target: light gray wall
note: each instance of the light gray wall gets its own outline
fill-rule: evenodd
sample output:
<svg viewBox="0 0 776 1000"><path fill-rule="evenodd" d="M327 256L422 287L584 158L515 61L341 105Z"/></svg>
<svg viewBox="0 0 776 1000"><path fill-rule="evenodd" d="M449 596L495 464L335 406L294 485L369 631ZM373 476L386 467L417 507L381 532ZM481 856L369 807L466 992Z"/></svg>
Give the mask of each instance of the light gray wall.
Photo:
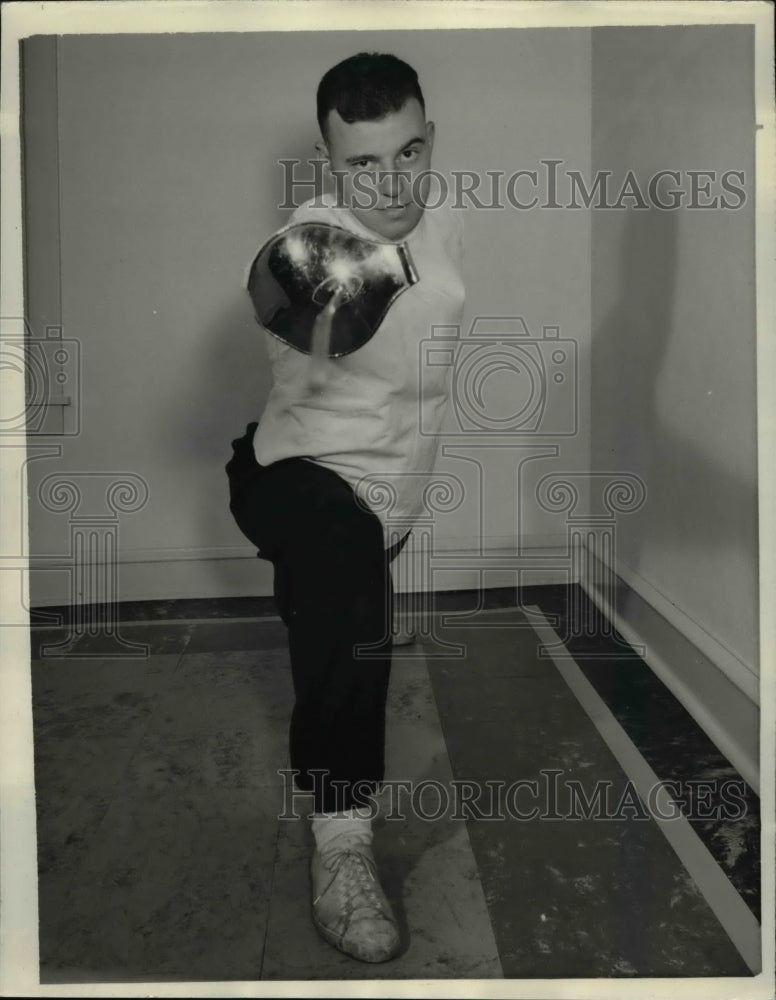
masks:
<svg viewBox="0 0 776 1000"><path fill-rule="evenodd" d="M591 453L593 469L630 471L641 476L649 492L643 510L619 520L617 555L630 584L671 618L746 691L755 691L758 666L754 230L754 120L751 28L702 26L677 28L596 28L592 40L592 153L594 170L611 170L620 179L632 168L642 183L659 170L745 170L748 200L740 210L594 211L592 225L592 393Z"/></svg>
<svg viewBox="0 0 776 1000"><path fill-rule="evenodd" d="M590 162L590 33L586 30L105 36L65 36L56 40L56 134L59 195L58 218L51 217L51 239L60 239L61 315L65 335L81 341L81 435L65 440L62 460L42 459L30 465L32 553L55 554L67 549L67 517L41 510L34 497L38 482L53 471L134 473L146 480L151 494L145 508L120 520L121 599L268 592L269 571L253 554L229 515L224 464L231 454L229 441L261 412L269 382L266 357L242 285L245 268L257 246L288 217L275 207L280 199L279 157L314 156L314 92L321 73L338 60L362 48L393 51L417 67L437 133L434 165L440 169L513 170L536 168L541 157L559 157L586 173ZM522 314L535 336L549 323L579 342L584 365L589 341L590 219L586 212L468 212L466 328L475 314ZM483 474L491 486L485 530L492 543L516 538L515 470L498 454L483 458ZM441 465L467 482L468 504L438 522L442 545L475 544L480 512L470 464L450 458ZM32 603L69 600L65 575L46 571L32 574ZM528 503L523 513L524 544L541 544L564 529ZM587 467L589 444L584 421L576 437L563 443L562 467ZM494 406L514 392L514 384L493 382ZM34 192L36 163L30 163L28 179ZM42 254L31 247L31 267Z"/></svg>

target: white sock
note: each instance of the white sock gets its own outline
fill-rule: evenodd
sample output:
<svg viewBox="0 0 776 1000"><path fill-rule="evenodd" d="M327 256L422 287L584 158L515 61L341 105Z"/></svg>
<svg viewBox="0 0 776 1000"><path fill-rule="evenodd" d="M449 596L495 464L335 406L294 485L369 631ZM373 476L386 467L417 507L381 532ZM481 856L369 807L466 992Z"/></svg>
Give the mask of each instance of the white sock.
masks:
<svg viewBox="0 0 776 1000"><path fill-rule="evenodd" d="M354 808L349 810L333 813L315 813L312 818L312 830L318 851L324 853L333 850L340 850L353 846L371 846L373 835L371 823L372 810L368 807Z"/></svg>

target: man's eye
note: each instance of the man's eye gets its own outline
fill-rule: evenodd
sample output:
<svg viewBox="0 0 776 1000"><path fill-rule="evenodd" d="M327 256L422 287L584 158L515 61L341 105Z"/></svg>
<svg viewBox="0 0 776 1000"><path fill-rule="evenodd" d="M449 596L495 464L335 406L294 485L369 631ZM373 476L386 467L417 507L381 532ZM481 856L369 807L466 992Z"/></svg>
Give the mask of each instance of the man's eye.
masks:
<svg viewBox="0 0 776 1000"><path fill-rule="evenodd" d="M418 150L414 148L413 149L403 150L401 155L405 160L410 161L416 158L418 154Z"/></svg>
<svg viewBox="0 0 776 1000"><path fill-rule="evenodd" d="M362 160L357 162L353 165L361 170L365 170L368 166L370 162L369 160Z"/></svg>

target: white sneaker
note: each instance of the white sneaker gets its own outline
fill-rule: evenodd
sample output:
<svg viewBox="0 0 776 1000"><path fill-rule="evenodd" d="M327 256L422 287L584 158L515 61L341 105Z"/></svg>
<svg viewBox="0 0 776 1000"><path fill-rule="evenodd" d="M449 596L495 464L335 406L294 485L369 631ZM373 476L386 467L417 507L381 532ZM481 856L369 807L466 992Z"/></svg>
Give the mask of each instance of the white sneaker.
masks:
<svg viewBox="0 0 776 1000"><path fill-rule="evenodd" d="M311 874L313 891L312 908L313 922L324 940L345 953L364 962L379 963L395 957L399 949L400 939L395 918L378 880L375 861L370 846L354 845L340 850L334 849L323 854L316 850L311 861Z"/></svg>

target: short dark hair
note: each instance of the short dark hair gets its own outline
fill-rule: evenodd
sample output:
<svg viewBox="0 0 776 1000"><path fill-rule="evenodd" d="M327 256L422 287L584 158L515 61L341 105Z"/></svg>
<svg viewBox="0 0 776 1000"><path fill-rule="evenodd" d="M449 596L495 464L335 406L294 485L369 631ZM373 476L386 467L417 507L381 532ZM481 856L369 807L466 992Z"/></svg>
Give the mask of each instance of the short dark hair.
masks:
<svg viewBox="0 0 776 1000"><path fill-rule="evenodd" d="M328 70L319 83L317 94L317 117L319 126L323 135L328 114L334 109L347 122L379 120L391 112L399 111L409 99L416 97L425 113L425 104L416 71L404 61L390 54L362 52L346 59Z"/></svg>

